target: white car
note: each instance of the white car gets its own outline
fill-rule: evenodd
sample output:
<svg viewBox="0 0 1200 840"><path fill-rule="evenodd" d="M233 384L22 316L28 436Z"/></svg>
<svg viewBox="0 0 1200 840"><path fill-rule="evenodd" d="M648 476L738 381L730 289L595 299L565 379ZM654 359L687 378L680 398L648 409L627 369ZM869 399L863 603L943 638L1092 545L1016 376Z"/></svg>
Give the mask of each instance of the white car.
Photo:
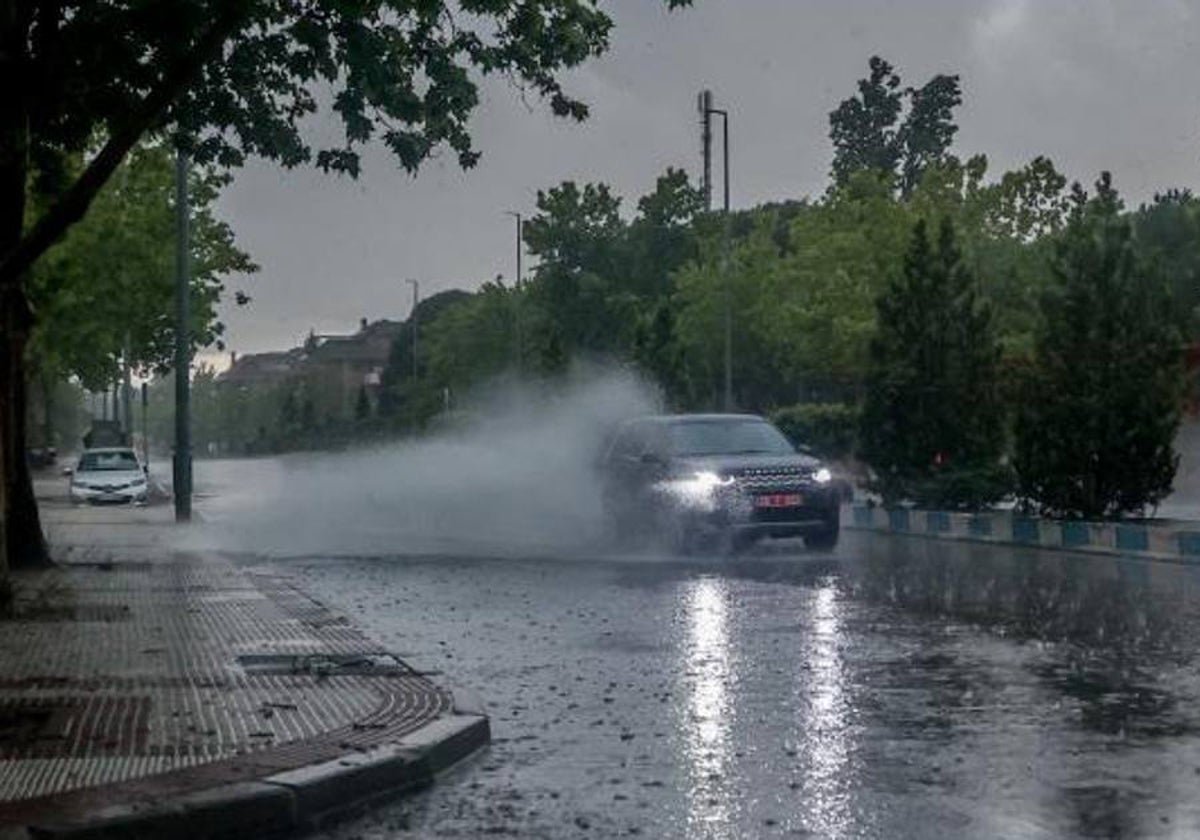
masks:
<svg viewBox="0 0 1200 840"><path fill-rule="evenodd" d="M83 452L76 467L71 471L70 498L73 503L146 504L148 487L147 473L133 449L126 447L93 448Z"/></svg>

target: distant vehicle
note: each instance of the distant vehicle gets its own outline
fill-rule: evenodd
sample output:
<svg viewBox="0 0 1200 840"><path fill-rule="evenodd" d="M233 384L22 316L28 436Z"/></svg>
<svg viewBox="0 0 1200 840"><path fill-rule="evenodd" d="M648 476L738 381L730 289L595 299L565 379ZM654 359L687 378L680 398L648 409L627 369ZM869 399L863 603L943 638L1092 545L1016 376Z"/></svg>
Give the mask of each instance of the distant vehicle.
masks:
<svg viewBox="0 0 1200 840"><path fill-rule="evenodd" d="M29 447L26 452L27 463L31 469L44 469L53 466L57 458L57 450L53 447Z"/></svg>
<svg viewBox="0 0 1200 840"><path fill-rule="evenodd" d="M148 497L148 480L146 468L140 463L134 451L127 447L108 447L87 450L83 452L75 468L64 470L71 476L70 491L71 501L77 504L145 504Z"/></svg>
<svg viewBox="0 0 1200 840"><path fill-rule="evenodd" d="M131 444L127 434L123 431L119 422L110 420L93 420L90 427L83 437L84 449L93 449L105 447L126 447Z"/></svg>
<svg viewBox="0 0 1200 840"><path fill-rule="evenodd" d="M627 422L616 435L600 463L605 511L618 536L654 531L667 539L673 550L686 554L708 545L733 551L764 537L802 537L811 549L833 549L839 538L841 493L830 470L817 458L798 451L779 430L760 416L731 414L700 414L647 417Z"/></svg>

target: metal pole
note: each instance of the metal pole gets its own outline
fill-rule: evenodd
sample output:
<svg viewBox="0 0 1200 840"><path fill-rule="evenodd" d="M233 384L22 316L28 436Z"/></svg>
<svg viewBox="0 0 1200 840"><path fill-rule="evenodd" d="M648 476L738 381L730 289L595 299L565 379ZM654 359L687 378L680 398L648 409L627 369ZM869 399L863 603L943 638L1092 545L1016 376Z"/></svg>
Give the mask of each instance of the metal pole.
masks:
<svg viewBox="0 0 1200 840"><path fill-rule="evenodd" d="M706 209L711 209L711 116L720 115L723 121L723 177L724 187L722 244L719 270L723 284L723 317L724 325L723 369L724 376L723 403L725 412L733 409L732 340L732 293L728 267L731 235L730 224L730 181L729 114L727 110L712 108L712 91L704 90L699 97L699 107L702 119L702 143L703 161L702 190Z"/></svg>
<svg viewBox="0 0 1200 840"><path fill-rule="evenodd" d="M506 211L507 214L514 217L516 221L516 276L514 286L514 344L515 368L518 374L521 373L523 349L523 331L520 294L522 285L523 217L521 213L514 211Z"/></svg>
<svg viewBox="0 0 1200 840"><path fill-rule="evenodd" d="M148 473L150 463L148 429L148 386L146 382L142 382L141 388L142 423L143 431L143 460Z"/></svg>
<svg viewBox="0 0 1200 840"><path fill-rule="evenodd" d="M123 353L123 380L121 388L122 392L122 429L131 444L133 439L134 427L134 418L132 405L131 362L130 364L131 342L130 335L127 330L124 338Z"/></svg>
<svg viewBox="0 0 1200 840"><path fill-rule="evenodd" d="M698 103L701 116L702 140L702 161L703 165L701 187L705 209L711 210L711 157L712 135L711 131L712 101L712 91L706 90L699 95Z"/></svg>
<svg viewBox="0 0 1200 840"><path fill-rule="evenodd" d="M733 409L732 342L732 293L728 267L731 235L730 224L730 180L729 115L727 110L711 108L711 94L706 90L701 97L701 104L704 111L705 179L706 206L711 206L711 171L710 164L711 134L709 118L713 115L719 115L723 121L723 229L720 271L723 283L724 357L723 361L724 375L724 386L723 403L725 412Z"/></svg>
<svg viewBox="0 0 1200 840"><path fill-rule="evenodd" d="M174 508L176 521L186 522L191 520L192 482L189 373L191 358L189 298L189 214L187 185L188 163L186 152L177 148L176 167L176 199L177 233L175 270L176 278L176 312L174 365L175 373L175 449L173 463Z"/></svg>
<svg viewBox="0 0 1200 840"><path fill-rule="evenodd" d="M732 359L732 300L731 281L729 275L730 227L731 221L730 217L729 116L727 111L722 111L723 123L723 164L724 186L723 266L725 303L724 372L724 402L726 412L733 410Z"/></svg>
<svg viewBox="0 0 1200 840"><path fill-rule="evenodd" d="M407 279L406 282L412 285L413 291L413 296L412 311L410 317L412 337L412 376L415 383L418 375L418 319L417 308L419 300L419 281L412 279Z"/></svg>

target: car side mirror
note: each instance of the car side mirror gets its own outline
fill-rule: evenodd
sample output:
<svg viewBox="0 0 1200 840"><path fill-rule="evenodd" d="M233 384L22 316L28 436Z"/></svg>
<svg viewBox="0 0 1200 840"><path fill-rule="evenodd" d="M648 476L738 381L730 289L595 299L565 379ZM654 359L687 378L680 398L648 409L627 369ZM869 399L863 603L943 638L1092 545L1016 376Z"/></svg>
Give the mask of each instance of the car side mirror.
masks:
<svg viewBox="0 0 1200 840"><path fill-rule="evenodd" d="M62 468L62 475L67 476L72 476L74 473L74 469L70 466Z"/></svg>
<svg viewBox="0 0 1200 840"><path fill-rule="evenodd" d="M148 465L144 464L143 463L142 470L145 475L148 475L149 469Z"/></svg>

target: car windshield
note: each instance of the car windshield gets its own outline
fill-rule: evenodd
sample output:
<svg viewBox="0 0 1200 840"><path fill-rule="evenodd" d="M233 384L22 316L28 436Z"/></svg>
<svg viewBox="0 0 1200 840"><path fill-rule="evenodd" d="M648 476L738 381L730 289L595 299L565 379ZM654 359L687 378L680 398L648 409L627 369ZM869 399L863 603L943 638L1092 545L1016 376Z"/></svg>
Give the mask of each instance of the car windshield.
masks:
<svg viewBox="0 0 1200 840"><path fill-rule="evenodd" d="M691 421L669 425L668 435L671 454L687 456L737 454L792 454L795 450L785 437L769 423L753 420L714 420L710 421Z"/></svg>
<svg viewBox="0 0 1200 840"><path fill-rule="evenodd" d="M78 472L124 471L138 470L139 466L136 456L130 451L115 451L111 452L89 452L82 455L78 467Z"/></svg>

